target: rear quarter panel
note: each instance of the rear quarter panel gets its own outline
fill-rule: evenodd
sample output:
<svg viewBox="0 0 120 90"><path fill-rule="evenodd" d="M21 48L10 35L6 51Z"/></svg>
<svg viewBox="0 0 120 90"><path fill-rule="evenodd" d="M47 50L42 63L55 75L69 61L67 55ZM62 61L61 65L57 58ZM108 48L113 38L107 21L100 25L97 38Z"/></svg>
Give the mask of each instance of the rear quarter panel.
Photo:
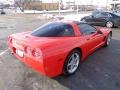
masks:
<svg viewBox="0 0 120 90"><path fill-rule="evenodd" d="M52 77L54 74L55 71L57 75L58 75L62 73L62 68L67 57L70 52L75 48L80 46L80 42L78 41L78 37L60 37L60 38L53 42L43 45L41 49L43 54L43 58L45 67L47 73L51 74Z"/></svg>

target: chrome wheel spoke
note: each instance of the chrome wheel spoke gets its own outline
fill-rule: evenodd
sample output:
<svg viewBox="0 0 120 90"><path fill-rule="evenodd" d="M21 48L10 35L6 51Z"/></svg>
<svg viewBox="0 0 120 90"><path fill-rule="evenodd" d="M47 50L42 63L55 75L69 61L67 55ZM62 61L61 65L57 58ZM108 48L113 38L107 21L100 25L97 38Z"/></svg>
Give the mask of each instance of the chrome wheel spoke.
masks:
<svg viewBox="0 0 120 90"><path fill-rule="evenodd" d="M80 59L79 54L77 53L73 53L75 54L72 54L68 62L67 69L69 73L71 73L75 72L78 67Z"/></svg>
<svg viewBox="0 0 120 90"><path fill-rule="evenodd" d="M106 26L110 28L114 25L113 24L112 22L107 22Z"/></svg>
<svg viewBox="0 0 120 90"><path fill-rule="evenodd" d="M107 40L107 44L108 46L111 40L111 36L109 35Z"/></svg>

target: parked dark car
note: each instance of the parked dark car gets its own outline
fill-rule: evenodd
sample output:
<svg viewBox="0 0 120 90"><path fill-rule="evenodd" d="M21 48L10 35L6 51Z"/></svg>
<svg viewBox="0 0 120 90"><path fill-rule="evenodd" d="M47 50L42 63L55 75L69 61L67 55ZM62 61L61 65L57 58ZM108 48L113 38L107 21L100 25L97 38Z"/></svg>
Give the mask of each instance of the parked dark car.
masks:
<svg viewBox="0 0 120 90"><path fill-rule="evenodd" d="M103 12L95 11L97 12L93 12L92 15L88 16L85 17L80 20L83 21L84 21L90 24L98 26L105 26L110 28L115 27L119 27L120 25L120 14L119 13L107 12Z"/></svg>
<svg viewBox="0 0 120 90"><path fill-rule="evenodd" d="M0 9L0 14L6 14L4 10L2 9Z"/></svg>

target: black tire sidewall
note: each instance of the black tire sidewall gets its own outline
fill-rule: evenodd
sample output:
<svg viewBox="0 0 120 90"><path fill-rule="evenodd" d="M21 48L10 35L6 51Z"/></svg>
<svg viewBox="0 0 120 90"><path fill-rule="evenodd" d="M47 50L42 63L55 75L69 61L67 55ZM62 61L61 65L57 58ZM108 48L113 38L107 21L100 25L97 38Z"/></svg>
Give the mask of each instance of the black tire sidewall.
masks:
<svg viewBox="0 0 120 90"><path fill-rule="evenodd" d="M105 46L104 44L105 47L109 46L107 43L107 41L110 34L111 38L113 36L109 33L107 36L105 42ZM109 42L109 44L110 44L110 43Z"/></svg>
<svg viewBox="0 0 120 90"><path fill-rule="evenodd" d="M67 57L64 63L63 70L63 74L67 76L74 74L78 69L80 65L80 61L79 60L79 64L77 68L73 73L69 73L67 69L67 64L68 66L69 59L73 53L78 53L81 61L81 54L79 50L75 49L76 50L71 51Z"/></svg>

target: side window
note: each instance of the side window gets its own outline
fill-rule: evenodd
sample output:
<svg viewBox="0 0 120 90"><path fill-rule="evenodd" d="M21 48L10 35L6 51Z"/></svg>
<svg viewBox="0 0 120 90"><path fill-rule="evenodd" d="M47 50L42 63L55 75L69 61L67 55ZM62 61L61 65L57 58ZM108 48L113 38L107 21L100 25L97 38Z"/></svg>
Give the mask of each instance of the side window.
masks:
<svg viewBox="0 0 120 90"><path fill-rule="evenodd" d="M98 18L102 17L102 14L101 13L96 13L92 15L96 18Z"/></svg>
<svg viewBox="0 0 120 90"><path fill-rule="evenodd" d="M64 24L62 28L64 29L62 35L63 36L74 36L74 34L75 36L74 31L71 25L67 24L65 26Z"/></svg>
<svg viewBox="0 0 120 90"><path fill-rule="evenodd" d="M104 13L95 13L93 16L96 18L106 17L110 17L111 16L107 13L103 12Z"/></svg>
<svg viewBox="0 0 120 90"><path fill-rule="evenodd" d="M79 24L78 26L80 31L82 35L89 35L94 33L97 32L95 28L87 24Z"/></svg>
<svg viewBox="0 0 120 90"><path fill-rule="evenodd" d="M105 12L101 14L103 15L101 16L106 17L110 17L110 14L106 12Z"/></svg>
<svg viewBox="0 0 120 90"><path fill-rule="evenodd" d="M108 17L108 14L106 13L102 13L102 16L107 17Z"/></svg>

